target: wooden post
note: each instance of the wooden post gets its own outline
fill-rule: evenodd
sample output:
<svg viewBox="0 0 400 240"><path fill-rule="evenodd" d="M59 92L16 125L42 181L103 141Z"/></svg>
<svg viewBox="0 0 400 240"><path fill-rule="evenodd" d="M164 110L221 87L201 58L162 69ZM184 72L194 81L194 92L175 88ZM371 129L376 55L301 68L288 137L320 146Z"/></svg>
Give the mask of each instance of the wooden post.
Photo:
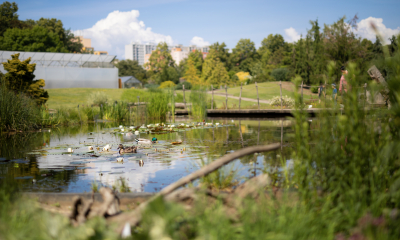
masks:
<svg viewBox="0 0 400 240"><path fill-rule="evenodd" d="M78 107L78 111L80 119L80 122L82 122L79 108L79 104Z"/></svg>
<svg viewBox="0 0 400 240"><path fill-rule="evenodd" d="M244 147L243 138L241 127L241 120L239 120L239 129L242 146L242 149Z"/></svg>
<svg viewBox="0 0 400 240"><path fill-rule="evenodd" d="M212 110L213 108L214 94L214 90L213 92L214 89L212 84L211 86L212 94L211 107Z"/></svg>
<svg viewBox="0 0 400 240"><path fill-rule="evenodd" d="M282 100L283 102L282 97L282 84L280 80L280 93L281 107L281 111L283 108L283 103Z"/></svg>
<svg viewBox="0 0 400 240"><path fill-rule="evenodd" d="M228 108L228 98L227 89L227 85L225 84L226 98L226 111Z"/></svg>
<svg viewBox="0 0 400 240"><path fill-rule="evenodd" d="M257 82L255 82L256 89L257 95L258 109L259 111L260 109L259 98L258 89Z"/></svg>
<svg viewBox="0 0 400 240"><path fill-rule="evenodd" d="M324 92L324 96L325 106L326 109L326 94L327 84L325 80Z"/></svg>
<svg viewBox="0 0 400 240"><path fill-rule="evenodd" d="M260 119L258 122L258 134L257 145L259 145L260 133Z"/></svg>
<svg viewBox="0 0 400 240"><path fill-rule="evenodd" d="M303 82L302 80L301 89L301 99L303 103Z"/></svg>
<svg viewBox="0 0 400 240"><path fill-rule="evenodd" d="M138 100L137 105L137 119L139 116L139 106L140 100L140 96L137 96Z"/></svg>
<svg viewBox="0 0 400 240"><path fill-rule="evenodd" d="M185 93L185 88L184 84L182 84L183 90L183 99L185 107L186 110L186 106Z"/></svg>
<svg viewBox="0 0 400 240"><path fill-rule="evenodd" d="M239 111L241 106L241 102L242 88L242 81L241 83L240 90L239 103Z"/></svg>
<svg viewBox="0 0 400 240"><path fill-rule="evenodd" d="M367 88L367 83L365 83L364 88L364 107L365 109L367 94L366 96Z"/></svg>
<svg viewBox="0 0 400 240"><path fill-rule="evenodd" d="M283 148L283 120L281 120L281 151Z"/></svg>

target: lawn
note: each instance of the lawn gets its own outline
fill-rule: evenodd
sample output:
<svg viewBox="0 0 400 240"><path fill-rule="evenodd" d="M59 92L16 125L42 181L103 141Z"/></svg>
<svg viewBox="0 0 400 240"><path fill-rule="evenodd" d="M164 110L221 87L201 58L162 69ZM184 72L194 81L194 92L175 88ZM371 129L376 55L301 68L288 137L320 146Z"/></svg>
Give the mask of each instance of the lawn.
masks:
<svg viewBox="0 0 400 240"><path fill-rule="evenodd" d="M258 92L260 100L267 100L271 99L276 96L280 96L280 87L278 82L266 82L262 83L258 83ZM242 97L257 99L257 94L255 84L244 85L242 91ZM286 96L293 97L294 88L293 83L289 82L283 82L282 92L283 96L288 95ZM238 87L228 88L228 94L239 97L240 93L240 86ZM303 95L304 99L311 99L311 94L310 90L303 89ZM225 90L219 90L220 93L225 93ZM317 95L313 94L313 99L317 98Z"/></svg>
<svg viewBox="0 0 400 240"><path fill-rule="evenodd" d="M90 88L65 88L61 89L47 89L49 95L49 99L47 102L47 104L50 109L60 108L70 108L77 107L77 105L86 105L89 94L100 91L106 93L110 101L121 100L121 96L124 90L122 89L112 89Z"/></svg>

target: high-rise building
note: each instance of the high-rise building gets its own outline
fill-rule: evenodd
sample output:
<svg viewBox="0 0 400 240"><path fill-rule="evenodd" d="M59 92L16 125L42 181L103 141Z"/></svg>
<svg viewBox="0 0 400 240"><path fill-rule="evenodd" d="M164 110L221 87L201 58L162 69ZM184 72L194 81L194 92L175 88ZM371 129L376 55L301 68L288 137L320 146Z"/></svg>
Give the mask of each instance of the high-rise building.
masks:
<svg viewBox="0 0 400 240"><path fill-rule="evenodd" d="M141 65L143 66L145 62L145 55L147 54L151 54L151 52L155 50L157 45L152 43L143 44L137 43L130 43L132 44L125 45L125 58L127 59L134 60L138 61L139 65Z"/></svg>
<svg viewBox="0 0 400 240"><path fill-rule="evenodd" d="M132 43L125 46L125 58L127 59L134 60L138 61L139 65L144 65L149 59L152 51L156 50L157 45L153 43L139 44L141 43ZM209 50L209 46L203 47L197 47L196 45L184 46L180 44L173 46L168 45L168 49L170 52L172 57L177 65L184 59L188 57L189 53L197 50L202 52L204 59L207 55Z"/></svg>

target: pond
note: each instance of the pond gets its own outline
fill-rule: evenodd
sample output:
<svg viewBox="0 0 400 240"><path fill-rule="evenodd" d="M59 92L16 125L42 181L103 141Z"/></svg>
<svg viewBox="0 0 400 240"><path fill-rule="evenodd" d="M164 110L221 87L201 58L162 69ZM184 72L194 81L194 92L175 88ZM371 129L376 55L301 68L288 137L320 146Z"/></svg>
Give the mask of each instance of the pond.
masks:
<svg viewBox="0 0 400 240"><path fill-rule="evenodd" d="M36 132L8 134L4 133L0 135L0 178L8 178L16 182L23 191L38 192L90 192L93 184L113 187L121 183L122 178L132 192L155 192L196 170L202 166L228 153L244 147L279 142L288 143L293 135L290 120L237 120L223 119L207 120L208 124L200 125L187 118L173 123L165 123L163 127L157 123L145 124L139 124L95 123L64 128L42 129ZM282 164L288 164L290 156L290 150L284 147L284 152L280 150L268 153L262 153L244 157L225 166L222 171L235 172L235 180L240 182L264 171L279 171ZM126 146L139 146L138 153L118 155L117 148L120 143ZM135 140L135 131L139 131L140 138L150 139L156 137L159 142L152 144L138 144ZM109 151L102 151L105 145L110 145ZM119 157L123 158L123 162L117 161ZM144 164L140 164L138 160L143 160ZM174 142L181 143L176 145L171 144ZM74 152L68 152L69 148ZM94 149L90 150L91 145Z"/></svg>

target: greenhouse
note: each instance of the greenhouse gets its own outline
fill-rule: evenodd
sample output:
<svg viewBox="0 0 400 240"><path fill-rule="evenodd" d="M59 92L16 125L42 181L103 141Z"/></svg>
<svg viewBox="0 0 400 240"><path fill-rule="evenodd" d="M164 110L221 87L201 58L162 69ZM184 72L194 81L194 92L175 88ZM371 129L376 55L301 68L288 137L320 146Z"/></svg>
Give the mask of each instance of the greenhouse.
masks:
<svg viewBox="0 0 400 240"><path fill-rule="evenodd" d="M19 59L22 61L31 58L31 63L36 63L36 68L35 73L36 79L44 79L46 84L45 89L60 88L118 88L118 70L112 63L116 56L108 55L79 54L69 53L54 53L32 52L4 51L0 51L0 70L2 73L6 73L2 63L11 59L11 55L18 53L20 53Z"/></svg>
<svg viewBox="0 0 400 240"><path fill-rule="evenodd" d="M122 87L125 88L142 88L142 83L137 79L133 76L123 76L121 77L120 78L122 83Z"/></svg>

